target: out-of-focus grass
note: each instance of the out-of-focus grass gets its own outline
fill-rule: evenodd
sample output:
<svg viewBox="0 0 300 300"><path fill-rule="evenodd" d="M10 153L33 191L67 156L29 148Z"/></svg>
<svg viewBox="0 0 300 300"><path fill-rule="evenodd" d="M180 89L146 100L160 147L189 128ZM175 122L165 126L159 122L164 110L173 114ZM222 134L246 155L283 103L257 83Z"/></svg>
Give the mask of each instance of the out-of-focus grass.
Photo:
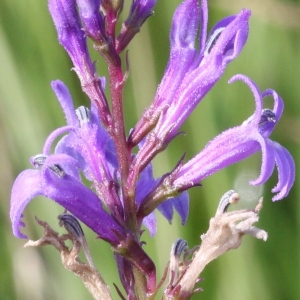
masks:
<svg viewBox="0 0 300 300"><path fill-rule="evenodd" d="M40 299L91 299L79 279L62 267L58 253L51 247L36 249L22 249L24 241L16 239L11 232L9 217L9 204L10 190L14 179L20 171L30 167L29 157L40 152L45 139L51 130L64 124L64 117L50 87L50 80L61 79L69 86L76 105L89 103L86 97L81 91L77 79L67 56L57 42L51 19L48 14L46 1L14 1L2 0L0 12L0 55L1 59L0 78L0 182L1 186L0 229L0 291L1 299ZM184 152L188 159L201 150L208 141L223 130L239 124L254 111L254 101L247 87L241 83L227 84L228 79L236 73L243 73L255 80L262 90L270 87L276 89L285 101L285 111L272 137L287 147L295 158L297 168L300 163L299 145L300 141L300 84L300 23L292 28L272 22L270 16L264 16L258 8L253 6L249 39L239 58L230 65L221 79L198 107L184 126L185 135L180 136L170 145L170 149L158 156L154 163L156 175L169 171ZM245 300L260 299L300 299L299 272L299 230L300 210L298 177L289 196L281 202L272 203L270 190L277 182L276 172L263 189L264 205L258 225L269 232L269 240L265 243L246 236L241 248L225 255L208 266L202 275L205 279L201 284L205 291L194 299L241 299ZM241 207L252 206L263 190L246 186L244 190L245 180L258 175L261 161L260 154L220 172L205 180L202 186L191 191L191 212L186 226L182 227L177 216L171 226L159 216L158 233L153 240L145 234L147 243L145 247L158 266L158 273L160 277L168 260L169 250L173 241L178 237L184 237L191 247L199 243L199 237L207 228L209 218L214 214L218 200L225 191L234 188L242 193ZM168 59L168 33L173 12L180 1L158 1L154 15L129 47L130 76L125 93L125 106L128 130L133 127L137 119L152 99ZM33 220L35 215L51 224L59 230L56 217L63 209L47 199L36 199L29 206L25 214L26 227L24 231L32 240L37 238L43 233ZM95 239L95 235L85 228L93 256L100 271L109 283L117 282L116 269L109 247L105 243ZM226 13L214 5L210 11L210 26L229 13L238 13L228 5ZM100 58L97 66L100 75L105 74ZM252 8L253 1L244 1L243 6Z"/></svg>

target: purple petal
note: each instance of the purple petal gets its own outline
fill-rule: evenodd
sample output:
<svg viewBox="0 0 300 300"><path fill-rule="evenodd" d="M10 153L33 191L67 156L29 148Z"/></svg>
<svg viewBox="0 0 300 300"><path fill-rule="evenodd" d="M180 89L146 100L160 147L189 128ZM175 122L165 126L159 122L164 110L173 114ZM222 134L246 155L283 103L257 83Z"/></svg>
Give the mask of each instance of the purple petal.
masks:
<svg viewBox="0 0 300 300"><path fill-rule="evenodd" d="M173 218L173 207L172 200L174 199L167 199L167 200L160 204L157 208L167 220L168 220L170 224Z"/></svg>
<svg viewBox="0 0 300 300"><path fill-rule="evenodd" d="M158 180L154 179L152 170L152 166L150 163L143 171L140 175L140 177L137 184L136 191L136 202L138 206L144 198L157 184ZM156 217L154 211L147 216L143 219L143 224L149 231L151 238L155 235L157 228L157 222Z"/></svg>
<svg viewBox="0 0 300 300"><path fill-rule="evenodd" d="M171 55L175 48L175 50L183 48L188 48L195 49L195 43L197 36L201 20L201 12L198 0L186 0L180 5L178 7L174 15L172 25L170 36L171 44Z"/></svg>
<svg viewBox="0 0 300 300"><path fill-rule="evenodd" d="M258 125L260 121L263 108L263 104L260 90L256 84L250 78L246 76L241 74L238 74L234 76L227 82L230 83L230 84L238 80L239 80L245 83L250 89L254 97L255 103L255 112L249 119L244 122L244 124L249 122L251 119L251 122L257 126Z"/></svg>
<svg viewBox="0 0 300 300"><path fill-rule="evenodd" d="M57 31L58 37L60 43L65 49L68 53L74 65L76 71L80 79L88 74L93 75L94 73L94 67L90 59L88 52L86 38L85 34L82 28L76 6L75 0L49 0L49 9L55 25Z"/></svg>
<svg viewBox="0 0 300 300"><path fill-rule="evenodd" d="M273 97L274 101L274 105L273 109L272 109L275 115L277 120L278 120L281 118L284 108L284 104L282 99L277 93L277 92L271 89L268 89L262 93L262 98L269 96Z"/></svg>
<svg viewBox="0 0 300 300"><path fill-rule="evenodd" d="M262 164L260 174L258 178L249 182L252 185L259 185L264 183L269 179L273 172L275 165L275 151L271 141L260 136L258 138L258 142L260 143L262 154Z"/></svg>
<svg viewBox="0 0 300 300"><path fill-rule="evenodd" d="M126 24L130 24L132 26L139 27L145 22L147 18L153 14L152 10L155 5L157 1L158 0L136 0L132 2L130 9L130 14L128 18L125 22Z"/></svg>
<svg viewBox="0 0 300 300"><path fill-rule="evenodd" d="M190 72L188 72L181 83L180 88L176 90L176 96L172 100L166 112L162 117L156 126L155 133L159 139L163 140L166 144L177 135L179 128L207 93L219 79L225 70L228 63L238 55L246 41L248 30L248 20L250 16L250 11L243 10L240 14L236 16L232 22L225 28L209 53L204 57L199 66ZM163 99L169 99L167 91ZM230 52L228 48L230 44Z"/></svg>
<svg viewBox="0 0 300 300"><path fill-rule="evenodd" d="M139 205L146 195L156 186L159 181L159 179L154 179L152 167L152 164L150 164L141 172L140 177L137 183L136 192L136 201L138 205Z"/></svg>
<svg viewBox="0 0 300 300"><path fill-rule="evenodd" d="M178 213L181 218L181 222L183 226L186 222L188 216L189 210L189 196L186 190L177 197L171 200L174 207Z"/></svg>
<svg viewBox="0 0 300 300"><path fill-rule="evenodd" d="M43 151L44 154L49 155L50 155L53 144L58 137L71 131L75 131L75 128L72 126L64 126L53 131L47 138L44 144Z"/></svg>
<svg viewBox="0 0 300 300"><path fill-rule="evenodd" d="M172 26L170 33L170 57L160 85L158 87L153 103L145 112L143 116L135 127L128 140L134 141L135 144L139 143L145 136L145 130L149 132L149 127L154 127L161 113L167 109L169 105L178 94L178 90L184 78L189 72L191 68L195 68L193 62L197 57L201 57L200 50L197 50L195 46L197 40L198 32L200 30L201 47L204 49L206 36L207 24L207 2L203 0L203 4L200 8L198 1L192 0L186 0L177 9L173 17Z"/></svg>
<svg viewBox="0 0 300 300"><path fill-rule="evenodd" d="M248 22L251 12L244 9L238 15L226 18L220 21L215 27L213 32L220 28L224 27L224 29L219 36L216 41L213 47L210 47L211 51L207 51L213 56L217 56L222 55L223 64L227 65L231 61L236 58L243 48L245 44L248 37L248 33L249 29L248 26Z"/></svg>
<svg viewBox="0 0 300 300"><path fill-rule="evenodd" d="M273 201L281 200L283 198L287 196L290 190L294 183L295 179L295 163L292 157L288 151L286 149L276 142L272 142L275 149L275 158L278 170L278 177L279 179L277 184L272 190L273 193L279 193L273 197Z"/></svg>
<svg viewBox="0 0 300 300"><path fill-rule="evenodd" d="M75 0L49 0L49 7L50 13L53 19L58 34L58 38L60 42L66 49L69 53L73 53L74 49L73 48L76 39L79 43L79 48L84 49L86 46L84 35L84 33L81 29L80 19L77 12Z"/></svg>
<svg viewBox="0 0 300 300"><path fill-rule="evenodd" d="M106 40L105 28L105 24L104 19L101 13L100 12L100 0L76 0L77 6L78 6L81 20L84 24L86 33L93 39L99 43L101 44L102 42Z"/></svg>
<svg viewBox="0 0 300 300"><path fill-rule="evenodd" d="M17 177L12 190L10 215L15 236L22 238L26 238L26 236L20 232L19 227L25 225L21 221L23 211L28 203L36 196L41 195L52 199L66 209L95 232L102 238L113 244L118 244L118 238L115 233L116 232L121 235L125 235L122 227L118 225L102 207L100 201L97 196L80 182L74 178L68 175L64 175L63 178L58 177L55 173L48 169L43 173L37 170L25 170Z"/></svg>
<svg viewBox="0 0 300 300"><path fill-rule="evenodd" d="M203 54L206 56L210 53L213 47L215 46L216 42L224 30L236 17L237 16L230 16L225 18L220 21L214 26L209 34L207 42L205 46L205 51ZM233 47L232 41L230 41L231 43L225 48L228 49L229 49ZM228 50L224 51L226 53L227 51Z"/></svg>
<svg viewBox="0 0 300 300"><path fill-rule="evenodd" d="M40 193L37 183L40 181L40 170L26 170L19 174L19 175L16 179L13 186L12 190L10 208L10 217L12 224L13 233L16 237L21 238L28 238L20 231L20 227L25 227L25 224L21 220L23 212L26 206L30 201L33 198L39 195Z"/></svg>
<svg viewBox="0 0 300 300"><path fill-rule="evenodd" d="M263 184L269 179L273 172L276 162L278 169L279 179L278 183L272 192L278 192L273 201L281 199L287 195L294 182L295 176L295 171L294 162L288 151L280 145L267 138L273 130L277 121L279 120L283 110L283 104L282 100L274 90L267 90L262 94L255 83L245 76L241 75L236 75L229 81L230 83L236 80L241 80L248 85L254 95L256 106L254 114L239 126L225 131L212 140L203 150L179 169L172 178L174 186L182 190L186 189L221 169L248 157L258 151L262 150L262 162L260 176L255 180L250 181L250 184L255 185ZM274 98L274 106L273 110L263 109L262 97L271 96Z"/></svg>
<svg viewBox="0 0 300 300"><path fill-rule="evenodd" d="M182 192L178 197L169 199L158 206L157 208L168 221L171 222L173 218L173 206L180 216L183 224L185 223L188 215L189 203L189 198L187 192ZM152 171L152 166L150 163L143 171L137 184L136 193L136 200L138 204L142 203L143 199L155 188L160 181L160 179L154 179ZM143 223L149 230L151 237L156 233L156 219L154 213L151 213L143 219Z"/></svg>
<svg viewBox="0 0 300 300"><path fill-rule="evenodd" d="M157 228L157 222L155 212L153 212L151 213L143 219L143 224L149 231L151 237L152 237L156 234Z"/></svg>
<svg viewBox="0 0 300 300"><path fill-rule="evenodd" d="M202 20L201 23L199 38L199 53L201 56L203 55L206 44L207 34L208 14L208 9L207 0L202 0L201 6L200 19Z"/></svg>
<svg viewBox="0 0 300 300"><path fill-rule="evenodd" d="M176 210L181 218L181 222L183 226L184 225L187 219L189 211L189 198L188 194L185 190L177 197L173 197L175 198L168 199L162 203L157 207L158 209L169 222L171 223L171 222L173 218L173 207Z"/></svg>
<svg viewBox="0 0 300 300"><path fill-rule="evenodd" d="M57 81L52 81L51 86L57 97L65 115L66 119L68 125L73 126L78 126L79 122L77 116L76 116L72 98L68 89L64 83L62 81L56 80Z"/></svg>
<svg viewBox="0 0 300 300"><path fill-rule="evenodd" d="M169 63L161 83L158 89L153 103L146 111L143 116L134 129L129 140L135 144L145 137L145 134L155 126L153 133L155 139L148 139L143 148L138 155L143 158L145 153L149 147L155 148L152 144L154 140L159 140L163 148L177 135L180 127L203 98L220 78L224 72L229 62L236 58L242 49L247 39L248 33L248 22L250 15L250 11L244 9L237 15L222 21L216 26L227 25L218 36L217 34L204 48L204 36L206 36L207 20L207 2L203 0L201 8L198 0L186 0L179 7L174 16L171 34L171 53ZM198 34L200 42L200 50L195 50L196 38ZM205 47L208 47L207 51L203 53ZM149 162L141 162L146 165Z"/></svg>
<svg viewBox="0 0 300 300"><path fill-rule="evenodd" d="M65 136L58 142L56 147L55 148L55 153L54 155L60 154L64 154L71 157L75 159L77 163L77 168L80 169L88 180L92 181L92 178L90 178L88 173L87 170L88 167L85 161L81 155L76 151L72 148L67 145L70 143L68 140L74 138L71 136L75 133L70 133L69 135ZM81 175L77 176L76 175L77 172L75 173L73 168L69 166L65 167L64 165L64 170L70 175L77 178L79 180Z"/></svg>
<svg viewBox="0 0 300 300"><path fill-rule="evenodd" d="M205 178L220 170L245 158L255 153L260 149L259 144L256 140L255 132L252 130L243 126L232 128L225 131L216 137L210 142L207 145L202 151L189 161L183 165L175 176L174 184L177 186L181 186L183 182L188 185L198 183Z"/></svg>
<svg viewBox="0 0 300 300"><path fill-rule="evenodd" d="M94 124L86 123L77 132L77 137L70 141L70 146L77 150L85 160L88 166L90 171L90 175L95 181L99 182L103 182L106 180L112 180L112 174L110 173L110 169L107 163L105 155L105 144L98 144L99 132L99 127ZM101 136L100 139L101 142Z"/></svg>
<svg viewBox="0 0 300 300"><path fill-rule="evenodd" d="M91 18L96 12L99 12L100 8L100 0L76 0L76 3L80 11L81 15L81 17L87 18Z"/></svg>
<svg viewBox="0 0 300 300"><path fill-rule="evenodd" d="M44 171L50 167L54 165L58 165L62 167L63 170L67 169L65 168L70 168L73 170L74 170L78 169L79 165L78 166L78 161L72 157L66 154L53 154L46 159L42 167L43 172ZM66 173L69 175L72 175L68 173Z"/></svg>
<svg viewBox="0 0 300 300"><path fill-rule="evenodd" d="M75 159L71 156L66 154L53 154L53 155L46 157L46 159L43 164L41 169L43 173L48 168L50 168L54 166L57 166L61 172L58 173L66 174L70 175L70 176L75 178L78 180L80 180L79 168L79 164L77 159Z"/></svg>
<svg viewBox="0 0 300 300"><path fill-rule="evenodd" d="M187 73L192 66L192 63L196 56L198 51L195 47L195 44L201 20L201 11L197 0L189 0L182 3L177 9L174 15L170 34L171 48L169 61L161 83L157 91L154 102L156 106L165 105L172 101L173 97ZM188 14L189 18L186 17Z"/></svg>
<svg viewBox="0 0 300 300"><path fill-rule="evenodd" d="M268 122L266 128L265 126L263 134L265 137L269 137L273 130L276 125L277 121L281 118L282 112L283 114L284 104L282 99L274 90L270 89L267 89L262 95L263 98L270 96L273 97L274 101L274 106L272 110L275 115L276 122Z"/></svg>

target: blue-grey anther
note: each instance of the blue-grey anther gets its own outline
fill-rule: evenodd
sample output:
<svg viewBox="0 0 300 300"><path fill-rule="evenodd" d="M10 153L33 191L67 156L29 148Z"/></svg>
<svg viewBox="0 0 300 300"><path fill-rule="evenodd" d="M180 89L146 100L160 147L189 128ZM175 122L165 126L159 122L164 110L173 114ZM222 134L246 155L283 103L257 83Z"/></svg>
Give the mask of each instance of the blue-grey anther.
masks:
<svg viewBox="0 0 300 300"><path fill-rule="evenodd" d="M188 246L187 242L183 239L177 239L173 244L171 251L171 256L173 256L180 257L182 253L188 250Z"/></svg>
<svg viewBox="0 0 300 300"><path fill-rule="evenodd" d="M46 155L42 154L38 154L32 158L32 162L34 166L35 167L37 168L43 166L44 163L47 157Z"/></svg>
<svg viewBox="0 0 300 300"><path fill-rule="evenodd" d="M238 202L240 198L240 195L233 190L229 190L221 197L217 210L216 215L222 214L226 212L230 204L234 204Z"/></svg>
<svg viewBox="0 0 300 300"><path fill-rule="evenodd" d="M70 214L65 213L58 216L60 226L64 226L68 233L72 235L73 238L80 243L84 252L86 258L89 264L89 266L95 269L95 267L85 238L84 233L79 222L74 216Z"/></svg>
<svg viewBox="0 0 300 300"><path fill-rule="evenodd" d="M34 167L38 168L43 166L45 161L46 160L48 156L44 154L38 154L32 158L32 163L34 166ZM64 170L57 164L55 164L49 167L57 176L62 177L65 175Z"/></svg>
<svg viewBox="0 0 300 300"><path fill-rule="evenodd" d="M213 33L209 38L207 42L205 47L204 56L208 55L215 44L217 40L221 34L222 32L225 28L226 27L222 27L220 28L219 28L213 32Z"/></svg>
<svg viewBox="0 0 300 300"><path fill-rule="evenodd" d="M64 175L65 174L63 169L57 164L50 166L50 169L60 177L63 177Z"/></svg>
<svg viewBox="0 0 300 300"><path fill-rule="evenodd" d="M80 123L80 125L81 127L84 122L89 122L91 118L90 110L87 107L81 106L79 107L75 110L75 112L76 114Z"/></svg>
<svg viewBox="0 0 300 300"><path fill-rule="evenodd" d="M275 113L271 110L269 109L264 109L261 116L259 124L261 125L267 122L275 123L276 121L276 117Z"/></svg>
<svg viewBox="0 0 300 300"><path fill-rule="evenodd" d="M82 230L81 226L78 221L73 215L69 214L62 214L58 216L60 226L64 226L69 233L74 237L77 239L83 236L84 236L83 230Z"/></svg>
<svg viewBox="0 0 300 300"><path fill-rule="evenodd" d="M188 250L188 246L187 242L183 239L177 239L173 244L170 255L170 267L169 284L167 285L171 286L176 283L181 273L180 268L180 259L181 255L184 255Z"/></svg>

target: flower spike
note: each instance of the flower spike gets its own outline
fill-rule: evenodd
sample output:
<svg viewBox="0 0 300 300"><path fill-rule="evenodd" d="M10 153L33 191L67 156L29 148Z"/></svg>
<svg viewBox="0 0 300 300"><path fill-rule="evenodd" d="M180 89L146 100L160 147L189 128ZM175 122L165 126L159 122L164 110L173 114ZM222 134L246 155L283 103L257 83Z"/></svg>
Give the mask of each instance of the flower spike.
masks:
<svg viewBox="0 0 300 300"><path fill-rule="evenodd" d="M60 43L65 49L73 63L75 72L80 80L83 91L87 94L98 110L102 120L105 126L109 126L110 122L110 114L108 104L104 92L101 79L96 73L95 67L89 55L87 44L86 35L82 29L82 27L79 14L76 8L76 0L49 0L48 7L57 31L58 39ZM86 6L85 9L81 8L81 14L83 9L88 15L92 12ZM63 93L66 93L66 88L62 88L63 83L58 85L58 87L61 88ZM52 86L56 94L58 93L57 88L57 84L52 85Z"/></svg>
<svg viewBox="0 0 300 300"><path fill-rule="evenodd" d="M208 0L182 0L173 17L170 33L170 57L161 82L151 103L135 126L127 133L125 112L133 107L123 108L129 104L124 98L129 71L129 55L123 52L148 18L152 15L157 0L132 0L126 18L121 18L125 0L47 0L50 13L56 29L59 42L69 55L83 92L88 96L91 105L75 107L70 92L63 82L55 80L51 85L65 116L66 124L53 130L47 137L40 153L30 159L32 167L20 173L14 182L11 195L10 216L14 236L21 238L27 238L20 228L25 226L22 216L28 203L38 196L46 197L64 208L64 213L58 216L59 223L68 233L61 236L46 223L37 219L38 224L45 228L44 236L35 242L31 241L26 245L39 246L50 244L60 251L64 266L80 277L95 299L112 299L108 287L94 266L81 224L85 224L101 239L109 243L115 259L124 293L116 286L120 299L155 299L169 272L169 280L162 295L169 299L189 299L201 289L194 286L200 281L199 276L205 265L227 251L240 246L243 235L250 234L263 240L267 240L267 232L253 226L258 220L258 213L262 206L262 197L254 209L227 212L228 207L240 200L239 194L233 190L226 192L221 199L215 215L211 220L208 232L201 236L202 244L189 249L187 241L179 238L174 242L164 274L157 285L156 266L146 251L143 226L147 227L152 237L157 231L156 208L171 224L175 210L179 215L182 226L186 223L189 211L189 189L200 185L205 178L260 151L262 155L260 174L249 184L262 185L269 179L276 166L278 173L278 182L272 190L274 202L287 196L295 180L295 163L288 150L269 138L283 113L283 101L275 91L270 89L262 92L251 79L243 75L233 76L228 82L243 81L252 92L255 102L255 112L240 125L229 129L213 138L202 151L186 162L184 153L173 169L162 172L157 179L151 165L157 153L166 149L172 140L182 133L181 127L197 106L223 75L229 63L239 56L248 38L250 11L245 9L216 23L208 34ZM106 64L105 77L101 77L96 70L97 60L92 59L91 50L96 50ZM273 97L274 103L271 108L264 108L264 97ZM80 262L78 257L81 247L86 257L86 264ZM70 251L65 243L68 238L74 243Z"/></svg>

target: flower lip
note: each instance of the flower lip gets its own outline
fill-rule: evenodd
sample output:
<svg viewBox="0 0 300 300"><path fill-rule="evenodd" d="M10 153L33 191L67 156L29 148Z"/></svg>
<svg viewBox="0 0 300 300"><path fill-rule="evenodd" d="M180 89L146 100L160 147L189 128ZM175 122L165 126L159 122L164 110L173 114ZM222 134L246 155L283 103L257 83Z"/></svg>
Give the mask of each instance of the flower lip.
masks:
<svg viewBox="0 0 300 300"><path fill-rule="evenodd" d="M20 231L20 227L25 227L25 224L22 222L23 212L28 203L34 198L38 196L43 196L53 200L59 204L94 231L103 239L114 245L119 244L119 239L125 236L126 234L123 228L103 209L99 199L90 189L86 187L77 179L67 174L62 178L55 175L48 167L43 170L35 170L29 169L22 172L16 179L12 189L10 216L12 222L13 232L16 237L23 238L28 238ZM48 157L49 165L55 164L61 160L60 155L52 155L55 157Z"/></svg>
<svg viewBox="0 0 300 300"><path fill-rule="evenodd" d="M279 144L269 139L270 135L274 129L283 112L283 102L279 95L273 90L269 89L262 93L253 81L249 78L243 75L238 74L229 80L229 83L239 80L243 81L250 89L254 95L255 103L255 110L254 114L239 126L227 130L222 133L209 142L205 148L193 158L182 166L180 170L174 175L173 185L180 187L190 187L192 182L195 184L216 172L230 165L238 162L248 157L261 150L262 154L262 161L260 174L257 179L250 181L250 184L257 185L265 183L271 176L276 165L278 172L278 183L272 192L278 193L273 197L273 201L279 200L287 196L295 180L295 164L293 159L289 152ZM272 96L274 100L274 104L273 109L263 109L263 99L268 96Z"/></svg>

